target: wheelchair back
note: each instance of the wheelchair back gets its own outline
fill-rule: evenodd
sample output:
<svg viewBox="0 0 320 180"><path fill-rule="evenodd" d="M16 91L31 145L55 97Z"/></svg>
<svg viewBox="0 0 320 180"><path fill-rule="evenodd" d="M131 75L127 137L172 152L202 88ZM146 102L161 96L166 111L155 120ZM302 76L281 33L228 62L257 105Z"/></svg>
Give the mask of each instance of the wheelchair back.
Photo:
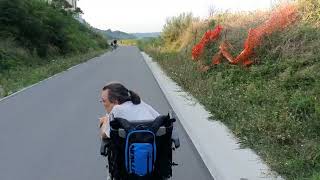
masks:
<svg viewBox="0 0 320 180"><path fill-rule="evenodd" d="M110 124L111 128L110 135L110 141L108 149L109 172L111 176L111 179L122 180L147 180L152 179L159 180L166 179L172 176L172 135L174 119L169 116L160 116L154 120L146 121L129 121L119 118L115 118Z"/></svg>

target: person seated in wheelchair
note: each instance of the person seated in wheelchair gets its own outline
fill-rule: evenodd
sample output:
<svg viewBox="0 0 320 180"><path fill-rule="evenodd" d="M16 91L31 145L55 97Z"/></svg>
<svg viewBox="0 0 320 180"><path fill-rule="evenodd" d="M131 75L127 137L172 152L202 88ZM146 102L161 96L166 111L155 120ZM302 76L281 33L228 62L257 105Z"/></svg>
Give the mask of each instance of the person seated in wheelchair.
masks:
<svg viewBox="0 0 320 180"><path fill-rule="evenodd" d="M172 176L171 166L175 164L172 161L172 136L174 119L169 116L162 116L149 105L141 100L138 94L128 89L120 83L111 83L102 88L101 100L108 114L104 117L100 118L101 135L102 139L101 155L108 156L109 167L109 171L111 179L121 180L130 179L165 179ZM176 147L180 146L177 138L175 139Z"/></svg>

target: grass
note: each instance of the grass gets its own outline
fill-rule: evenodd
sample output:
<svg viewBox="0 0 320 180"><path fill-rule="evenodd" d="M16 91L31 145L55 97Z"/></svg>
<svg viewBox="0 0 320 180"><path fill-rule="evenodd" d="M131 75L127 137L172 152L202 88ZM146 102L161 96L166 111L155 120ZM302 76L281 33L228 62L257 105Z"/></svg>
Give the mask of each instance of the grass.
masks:
<svg viewBox="0 0 320 180"><path fill-rule="evenodd" d="M161 45L156 46L161 40L139 43L141 49L149 53L178 84L195 97L213 114L212 118L220 121L227 125L240 140L242 146L251 148L267 162L271 168L288 180L302 180L307 179L320 180L320 51L320 30L311 23L301 21L282 32L277 32L265 39L263 45L256 49L255 64L249 68L231 65L225 62L201 74L197 69L197 64L191 60L191 47L186 47L180 51L172 50ZM243 26L238 25L239 21L234 21L234 18L241 19L236 16L232 19L228 15L226 24L232 21L237 23L227 37L234 47L234 51L240 51L247 33ZM209 62L212 56L217 50L218 42L207 45L203 58L203 62Z"/></svg>
<svg viewBox="0 0 320 180"><path fill-rule="evenodd" d="M122 45L131 46L136 46L137 45L137 41L139 40L133 39L123 39L125 40L120 40L120 44Z"/></svg>

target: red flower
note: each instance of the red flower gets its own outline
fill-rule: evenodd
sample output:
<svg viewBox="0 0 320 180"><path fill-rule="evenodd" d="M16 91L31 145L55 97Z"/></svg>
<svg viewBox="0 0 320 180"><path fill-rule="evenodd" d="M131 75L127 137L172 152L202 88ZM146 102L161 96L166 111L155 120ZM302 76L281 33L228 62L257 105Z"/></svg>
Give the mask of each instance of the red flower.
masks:
<svg viewBox="0 0 320 180"><path fill-rule="evenodd" d="M206 44L219 38L220 36L220 34L223 29L224 28L220 25L218 25L214 30L210 30L205 33L200 42L193 47L192 52L192 59L194 60L198 60L198 59L203 52L204 48Z"/></svg>

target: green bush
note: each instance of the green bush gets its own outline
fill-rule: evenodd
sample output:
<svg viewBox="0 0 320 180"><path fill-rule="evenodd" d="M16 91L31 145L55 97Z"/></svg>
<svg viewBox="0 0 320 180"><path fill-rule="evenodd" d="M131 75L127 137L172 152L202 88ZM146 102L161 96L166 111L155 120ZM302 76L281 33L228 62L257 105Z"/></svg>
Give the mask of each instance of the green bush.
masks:
<svg viewBox="0 0 320 180"><path fill-rule="evenodd" d="M6 95L27 85L34 83L39 80L52 74L63 70L67 67L83 61L82 56L89 54L94 54L98 51L108 48L107 40L101 35L92 30L89 25L80 23L76 18L77 14L82 12L79 8L74 12L62 9L61 0L55 0L52 4L48 4L45 0L0 0L0 82L1 92L3 88ZM39 69L43 70L40 77L31 69ZM57 63L65 66L59 66L52 63L52 59L56 59ZM64 58L73 56L79 57L81 61L70 58ZM26 78L28 74L35 77ZM21 74L21 70L28 71ZM55 69L51 71L53 66Z"/></svg>
<svg viewBox="0 0 320 180"><path fill-rule="evenodd" d="M174 17L168 18L166 23L163 28L163 30L161 36L167 44L168 43L172 43L178 39L185 30L189 27L192 22L193 18L193 15L190 13L183 13L176 17Z"/></svg>
<svg viewBox="0 0 320 180"><path fill-rule="evenodd" d="M79 22L73 17L74 13L48 5L45 1L35 0L2 0L0 3L0 39L11 37L23 47L27 48L31 52L35 50L40 57L46 57L49 55L58 53L63 54L83 52L87 52L91 49L105 48L108 45L106 41L102 42L103 37L96 34L87 27ZM51 50L55 50L51 54Z"/></svg>
<svg viewBox="0 0 320 180"><path fill-rule="evenodd" d="M159 37L155 38L147 38L141 39L137 41L137 45L140 49L151 48L157 48L161 47L163 43L163 39Z"/></svg>

